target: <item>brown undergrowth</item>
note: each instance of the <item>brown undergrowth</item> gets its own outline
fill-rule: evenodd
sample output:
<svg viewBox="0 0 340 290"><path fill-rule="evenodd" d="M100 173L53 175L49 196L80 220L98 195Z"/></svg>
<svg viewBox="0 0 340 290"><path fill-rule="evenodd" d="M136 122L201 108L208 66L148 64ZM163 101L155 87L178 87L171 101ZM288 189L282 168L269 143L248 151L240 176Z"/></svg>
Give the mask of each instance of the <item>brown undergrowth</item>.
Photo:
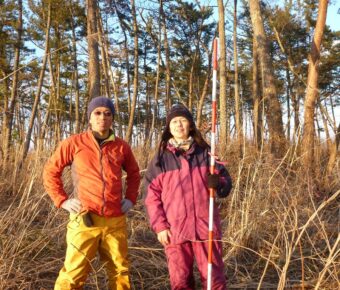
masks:
<svg viewBox="0 0 340 290"><path fill-rule="evenodd" d="M222 217L225 270L229 289L338 289L340 284L340 167L338 160L327 185L322 180L322 161L313 179L309 178L299 167L294 148L290 148L283 160L274 160L266 150L259 152L247 144L242 158L236 158L232 145L227 155L228 167L233 179L234 185L232 193L227 199L218 201ZM62 265L65 251L65 230L68 217L67 213L54 207L42 186L42 170L49 153L39 154L39 158L33 152L21 168L13 161L11 168L3 171L0 183L0 289L53 289L54 281ZM154 234L150 231L141 198L134 209L129 214L129 241L131 269L131 277L133 289L170 289L166 261L163 251ZM96 259L85 289L105 289L105 270ZM143 168L147 162L147 154L141 149L137 149L136 156ZM66 170L64 177L66 188L71 191L70 173Z"/></svg>

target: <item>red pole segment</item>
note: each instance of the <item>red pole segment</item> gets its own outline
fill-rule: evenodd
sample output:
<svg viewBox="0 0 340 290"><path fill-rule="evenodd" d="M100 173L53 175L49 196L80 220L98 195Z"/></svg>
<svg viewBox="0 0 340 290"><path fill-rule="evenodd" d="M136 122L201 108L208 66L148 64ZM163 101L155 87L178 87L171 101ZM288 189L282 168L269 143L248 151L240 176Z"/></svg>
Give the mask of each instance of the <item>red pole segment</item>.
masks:
<svg viewBox="0 0 340 290"><path fill-rule="evenodd" d="M211 151L210 170L210 174L214 174L215 166L215 153L216 131L216 115L217 110L216 99L217 70L218 66L218 38L215 38L213 44L213 75L212 98L212 118L211 141ZM213 227L214 203L215 189L211 188L209 190L210 195L209 202L209 224L208 247L208 262L207 285L207 289L210 290L212 289L212 269L213 237Z"/></svg>

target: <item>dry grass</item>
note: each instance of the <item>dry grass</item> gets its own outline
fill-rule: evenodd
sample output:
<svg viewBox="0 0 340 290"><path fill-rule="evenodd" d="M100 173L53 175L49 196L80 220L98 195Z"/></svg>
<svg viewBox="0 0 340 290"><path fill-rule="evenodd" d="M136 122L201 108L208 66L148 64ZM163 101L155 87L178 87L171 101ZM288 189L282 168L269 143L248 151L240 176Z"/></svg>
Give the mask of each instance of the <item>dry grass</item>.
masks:
<svg viewBox="0 0 340 290"><path fill-rule="evenodd" d="M340 170L338 161L328 184L322 182L322 160L315 180L310 180L300 169L292 147L283 160L277 161L265 152L258 153L247 145L243 159L230 159L228 167L234 180L234 188L230 197L220 202L224 233L223 238L225 268L229 289L339 289L340 283ZM43 188L41 178L43 165L46 159L31 155L20 170L15 161L12 168L3 172L0 185L0 289L53 289L54 281L63 262L65 247L65 225L67 221L67 215L64 211L55 209ZM132 283L134 289L169 289L169 283L166 262L162 249L148 226L141 199L129 216L129 239ZM94 270L89 277L87 289L106 289L104 269L98 262L93 261ZM146 153L139 149L136 154L141 164L146 164ZM67 171L65 175L66 187L71 188Z"/></svg>

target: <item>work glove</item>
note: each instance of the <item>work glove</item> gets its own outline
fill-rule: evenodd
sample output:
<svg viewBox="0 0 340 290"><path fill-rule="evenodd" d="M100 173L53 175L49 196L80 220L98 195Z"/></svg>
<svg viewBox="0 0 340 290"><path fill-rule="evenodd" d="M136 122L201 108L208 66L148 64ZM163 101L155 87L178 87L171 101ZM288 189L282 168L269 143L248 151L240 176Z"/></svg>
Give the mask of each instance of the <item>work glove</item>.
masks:
<svg viewBox="0 0 340 290"><path fill-rule="evenodd" d="M219 174L209 174L208 177L208 188L212 188L216 190L217 190L217 189L220 184L220 178Z"/></svg>
<svg viewBox="0 0 340 290"><path fill-rule="evenodd" d="M62 208L66 210L71 213L77 213L81 212L82 208L82 205L80 200L76 198L66 199L62 204L61 207Z"/></svg>
<svg viewBox="0 0 340 290"><path fill-rule="evenodd" d="M121 204L121 210L123 213L127 213L133 206L133 203L128 199L124 199L126 198L122 199Z"/></svg>

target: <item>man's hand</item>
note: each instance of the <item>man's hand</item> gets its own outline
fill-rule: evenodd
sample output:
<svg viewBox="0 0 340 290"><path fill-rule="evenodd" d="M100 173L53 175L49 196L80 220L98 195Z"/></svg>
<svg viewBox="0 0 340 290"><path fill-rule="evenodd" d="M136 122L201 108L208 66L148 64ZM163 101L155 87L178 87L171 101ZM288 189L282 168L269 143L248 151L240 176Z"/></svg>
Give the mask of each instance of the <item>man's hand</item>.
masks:
<svg viewBox="0 0 340 290"><path fill-rule="evenodd" d="M169 229L167 229L162 231L158 233L157 232L157 237L160 243L164 246L168 245L170 243L171 233Z"/></svg>
<svg viewBox="0 0 340 290"><path fill-rule="evenodd" d="M121 209L123 213L127 213L133 206L133 203L128 199L124 199L126 198L122 199L121 204Z"/></svg>
<svg viewBox="0 0 340 290"><path fill-rule="evenodd" d="M82 208L82 205L80 200L76 198L66 199L62 204L61 207L62 208L66 210L71 213L77 213L81 212Z"/></svg>

